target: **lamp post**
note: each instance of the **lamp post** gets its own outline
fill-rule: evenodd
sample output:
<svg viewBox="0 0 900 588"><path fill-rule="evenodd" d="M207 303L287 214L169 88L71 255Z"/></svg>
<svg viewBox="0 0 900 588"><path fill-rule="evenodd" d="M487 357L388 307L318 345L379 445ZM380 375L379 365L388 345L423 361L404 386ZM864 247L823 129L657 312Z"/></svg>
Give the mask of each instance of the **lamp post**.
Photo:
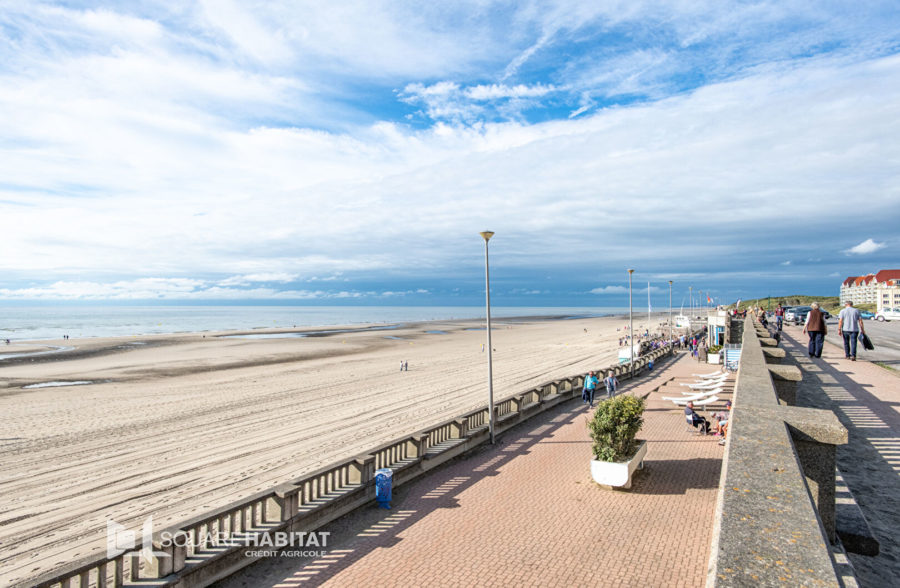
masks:
<svg viewBox="0 0 900 588"><path fill-rule="evenodd" d="M634 375L634 341L633 320L632 297L632 275L634 271L633 269L628 269L629 279L629 343L630 351L631 373L631 377L633 381Z"/></svg>
<svg viewBox="0 0 900 588"><path fill-rule="evenodd" d="M484 240L485 248L485 272L486 294L486 317L488 372L488 397L490 442L493 446L495 442L495 425L493 396L492 377L492 354L491 331L490 298L489 265L488 246L488 242L495 233L490 231L483 231L480 234Z"/></svg>
<svg viewBox="0 0 900 588"><path fill-rule="evenodd" d="M690 317L689 324L693 317L693 305L692 290L692 286L689 286L689 290L690 308Z"/></svg>
<svg viewBox="0 0 900 588"><path fill-rule="evenodd" d="M672 344L673 338L672 312L672 288L673 280L668 280L669 288L670 299L669 320L669 338L670 344Z"/></svg>

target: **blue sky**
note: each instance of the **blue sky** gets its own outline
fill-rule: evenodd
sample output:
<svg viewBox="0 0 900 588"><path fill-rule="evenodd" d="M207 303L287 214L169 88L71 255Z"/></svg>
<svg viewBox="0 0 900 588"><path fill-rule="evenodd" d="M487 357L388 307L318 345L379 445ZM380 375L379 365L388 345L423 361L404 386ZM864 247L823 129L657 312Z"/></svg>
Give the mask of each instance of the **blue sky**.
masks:
<svg viewBox="0 0 900 588"><path fill-rule="evenodd" d="M494 301L505 305L623 305L630 266L645 301L647 281L656 307L667 305L670 278L676 306L692 286L722 301L787 293L836 294L843 277L900 266L900 10L895 2L489 2L236 2L46 2L10 0L0 11L0 300L190 300L341 304L479 304L483 295L483 245L478 232L490 228Z"/></svg>

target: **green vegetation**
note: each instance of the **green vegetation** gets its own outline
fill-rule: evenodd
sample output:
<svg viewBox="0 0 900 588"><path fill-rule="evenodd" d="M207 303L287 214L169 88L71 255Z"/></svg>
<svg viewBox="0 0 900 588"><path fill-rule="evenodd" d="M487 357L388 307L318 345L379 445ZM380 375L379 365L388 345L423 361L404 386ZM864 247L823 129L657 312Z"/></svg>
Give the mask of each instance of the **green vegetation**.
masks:
<svg viewBox="0 0 900 588"><path fill-rule="evenodd" d="M708 348L708 354L714 354L719 353L723 346L719 345L714 345Z"/></svg>
<svg viewBox="0 0 900 588"><path fill-rule="evenodd" d="M587 423L592 441L592 449L595 460L610 462L620 462L625 461L633 455L637 447L635 437L643 425L643 413L646 399L624 394L600 403L593 416Z"/></svg>
<svg viewBox="0 0 900 588"><path fill-rule="evenodd" d="M893 367L893 366L883 362L880 362L876 361L875 364L892 371L898 371L897 368Z"/></svg>
<svg viewBox="0 0 900 588"><path fill-rule="evenodd" d="M819 303L821 308L832 314L839 312L841 306L839 296L819 296L797 295L791 295L787 296L774 296L757 299L741 301L740 308L745 309L760 307L769 310L774 310L779 303L783 305L792 306L808 305L814 301ZM862 305L856 305L862 310L868 310ZM733 308L732 304L729 308Z"/></svg>

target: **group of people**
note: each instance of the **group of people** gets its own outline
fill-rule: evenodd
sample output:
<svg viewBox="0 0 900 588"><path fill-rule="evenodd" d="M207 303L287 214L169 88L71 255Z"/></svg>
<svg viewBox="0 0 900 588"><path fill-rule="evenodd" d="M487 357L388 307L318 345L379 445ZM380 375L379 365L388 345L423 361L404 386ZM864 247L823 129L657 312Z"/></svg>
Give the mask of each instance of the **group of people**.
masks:
<svg viewBox="0 0 900 588"><path fill-rule="evenodd" d="M693 402L688 402L684 411L687 419L691 421L692 426L699 429L702 434L706 435L712 433L720 437L719 444L724 445L726 441L731 407L731 400L725 402L725 411L712 414L713 422L712 426L706 418L694 411L694 406Z"/></svg>
<svg viewBox="0 0 900 588"><path fill-rule="evenodd" d="M594 371L590 371L584 380L582 395L582 399L583 403L588 403L592 409L595 399L595 394L600 383L600 381ZM611 398L616 394L619 383L616 377L611 372L603 379L603 383L606 389L607 397Z"/></svg>
<svg viewBox="0 0 900 588"><path fill-rule="evenodd" d="M838 329L843 339L845 358L856 362L858 341L866 337L864 323L858 309L854 307L851 300L846 300L844 308L839 312ZM808 349L809 358L821 358L825 337L828 331L825 316L817 302L812 302L802 331L809 336Z"/></svg>

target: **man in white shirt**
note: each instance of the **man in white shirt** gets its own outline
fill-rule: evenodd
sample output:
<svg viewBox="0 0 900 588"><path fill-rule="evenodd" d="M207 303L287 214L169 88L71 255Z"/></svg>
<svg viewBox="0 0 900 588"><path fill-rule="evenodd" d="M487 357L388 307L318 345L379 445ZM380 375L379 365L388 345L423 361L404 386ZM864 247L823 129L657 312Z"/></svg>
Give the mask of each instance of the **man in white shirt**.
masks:
<svg viewBox="0 0 900 588"><path fill-rule="evenodd" d="M865 332L862 319L859 310L852 306L852 301L846 300L844 308L840 311L839 316L838 330L840 331L843 337L845 353L845 358L856 362L857 342L858 335Z"/></svg>

